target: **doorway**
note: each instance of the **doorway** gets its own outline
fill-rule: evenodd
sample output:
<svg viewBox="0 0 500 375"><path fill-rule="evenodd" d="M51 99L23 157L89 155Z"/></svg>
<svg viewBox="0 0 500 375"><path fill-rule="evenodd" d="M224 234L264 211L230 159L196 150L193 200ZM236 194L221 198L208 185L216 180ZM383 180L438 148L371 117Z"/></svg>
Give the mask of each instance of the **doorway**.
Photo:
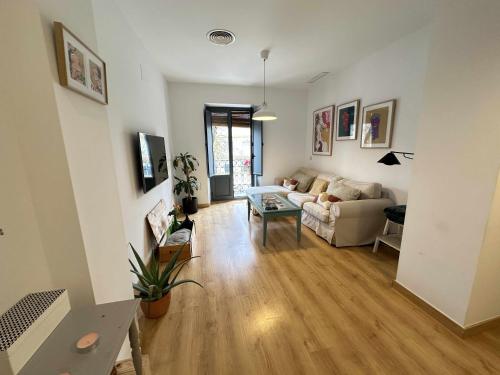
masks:
<svg viewBox="0 0 500 375"><path fill-rule="evenodd" d="M255 184L256 176L262 175L262 124L251 120L253 113L252 107L205 106L205 126L207 161L207 169L210 180L211 200L224 200L242 198L246 196L246 190Z"/></svg>

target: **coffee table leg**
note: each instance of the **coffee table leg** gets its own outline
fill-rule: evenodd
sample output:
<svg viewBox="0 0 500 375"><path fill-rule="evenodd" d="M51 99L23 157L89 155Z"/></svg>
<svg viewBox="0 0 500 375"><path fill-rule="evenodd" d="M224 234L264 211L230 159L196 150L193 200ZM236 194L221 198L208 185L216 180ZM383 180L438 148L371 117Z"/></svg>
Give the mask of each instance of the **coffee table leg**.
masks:
<svg viewBox="0 0 500 375"><path fill-rule="evenodd" d="M247 219L249 222L250 218L250 209L251 211L250 205L251 207L249 199L247 199L247 205L248 217Z"/></svg>
<svg viewBox="0 0 500 375"><path fill-rule="evenodd" d="M297 233L297 241L300 242L301 240L301 213L298 213L296 217L296 223L297 229L296 227Z"/></svg>
<svg viewBox="0 0 500 375"><path fill-rule="evenodd" d="M264 248L266 246L267 232L267 220L266 215L262 215L263 217L263 244Z"/></svg>

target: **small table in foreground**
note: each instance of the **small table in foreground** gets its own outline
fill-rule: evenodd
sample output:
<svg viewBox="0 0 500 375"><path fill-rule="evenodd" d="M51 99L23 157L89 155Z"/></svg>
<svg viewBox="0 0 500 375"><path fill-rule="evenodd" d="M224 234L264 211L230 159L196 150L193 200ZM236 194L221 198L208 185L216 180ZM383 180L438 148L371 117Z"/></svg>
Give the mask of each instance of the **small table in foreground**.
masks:
<svg viewBox="0 0 500 375"><path fill-rule="evenodd" d="M247 196L248 220L250 220L250 213L252 205L258 213L263 217L263 246L266 246L267 232L267 221L271 218L275 217L296 216L296 225L297 241L300 242L301 236L301 219L302 209L291 202L279 194L273 193L265 193L261 194L251 194ZM266 210L266 201L272 200L277 203L278 209Z"/></svg>
<svg viewBox="0 0 500 375"><path fill-rule="evenodd" d="M66 373L73 375L106 375L111 373L120 350L128 332L132 351L133 362L137 375L142 374L142 368L138 328L136 322L136 312L140 301L136 299L89 306L71 310L48 337L20 371L18 375L56 375ZM75 346L77 339L90 332L97 332L100 336L97 348L85 353L78 352Z"/></svg>

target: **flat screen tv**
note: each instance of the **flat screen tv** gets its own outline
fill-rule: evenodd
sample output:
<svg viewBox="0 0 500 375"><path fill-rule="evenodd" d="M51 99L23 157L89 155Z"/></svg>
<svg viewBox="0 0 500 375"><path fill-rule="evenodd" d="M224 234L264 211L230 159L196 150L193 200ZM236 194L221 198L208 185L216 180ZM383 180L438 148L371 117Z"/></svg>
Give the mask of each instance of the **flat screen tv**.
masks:
<svg viewBox="0 0 500 375"><path fill-rule="evenodd" d="M143 133L138 133L138 138L140 161L140 170L144 193L147 192L164 181L168 179L168 168L164 138L158 136L150 135Z"/></svg>

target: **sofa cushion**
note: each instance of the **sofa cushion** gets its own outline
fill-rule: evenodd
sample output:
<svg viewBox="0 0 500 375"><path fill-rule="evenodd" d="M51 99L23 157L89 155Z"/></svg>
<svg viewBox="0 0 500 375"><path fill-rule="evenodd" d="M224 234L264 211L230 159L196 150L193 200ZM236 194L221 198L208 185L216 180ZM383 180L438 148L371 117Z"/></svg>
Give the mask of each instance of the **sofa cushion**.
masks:
<svg viewBox="0 0 500 375"><path fill-rule="evenodd" d="M337 179L332 179L327 187L326 192L331 195L333 191L335 186L339 183L343 181L343 179L341 178Z"/></svg>
<svg viewBox="0 0 500 375"><path fill-rule="evenodd" d="M303 207L304 203L308 202L312 202L315 200L315 196L311 195L307 193L291 192L287 197L289 201L290 201L294 204L300 207Z"/></svg>
<svg viewBox="0 0 500 375"><path fill-rule="evenodd" d="M381 198L381 184L377 183L365 182L356 181L347 179L341 181L344 185L349 186L358 190L360 190L360 194L359 199L377 199Z"/></svg>
<svg viewBox="0 0 500 375"><path fill-rule="evenodd" d="M314 195L318 195L324 192L326 189L328 185L328 182L329 181L318 178L316 178L312 184L311 188L310 189L309 194Z"/></svg>
<svg viewBox="0 0 500 375"><path fill-rule="evenodd" d="M347 201L356 200L359 198L361 192L360 190L350 186L343 184L343 182L339 182L335 184L334 185L327 193L335 196L339 198L343 201Z"/></svg>
<svg viewBox="0 0 500 375"><path fill-rule="evenodd" d="M300 192L304 193L307 191L311 184L314 179L314 177L301 172L296 172L292 177L292 179L294 179L298 181L297 191Z"/></svg>
<svg viewBox="0 0 500 375"><path fill-rule="evenodd" d="M318 175L318 171L314 170L315 169L302 167L297 171L297 173L299 172L313 177L317 177Z"/></svg>
<svg viewBox="0 0 500 375"><path fill-rule="evenodd" d="M317 178L320 179L328 181L328 183L335 182L337 182L343 179L344 178L340 176L327 174L322 173L318 175Z"/></svg>
<svg viewBox="0 0 500 375"><path fill-rule="evenodd" d="M305 204L304 202L303 210L305 211L312 216L323 222L328 223L329 219L330 211L324 208L319 204L312 202L306 202Z"/></svg>

